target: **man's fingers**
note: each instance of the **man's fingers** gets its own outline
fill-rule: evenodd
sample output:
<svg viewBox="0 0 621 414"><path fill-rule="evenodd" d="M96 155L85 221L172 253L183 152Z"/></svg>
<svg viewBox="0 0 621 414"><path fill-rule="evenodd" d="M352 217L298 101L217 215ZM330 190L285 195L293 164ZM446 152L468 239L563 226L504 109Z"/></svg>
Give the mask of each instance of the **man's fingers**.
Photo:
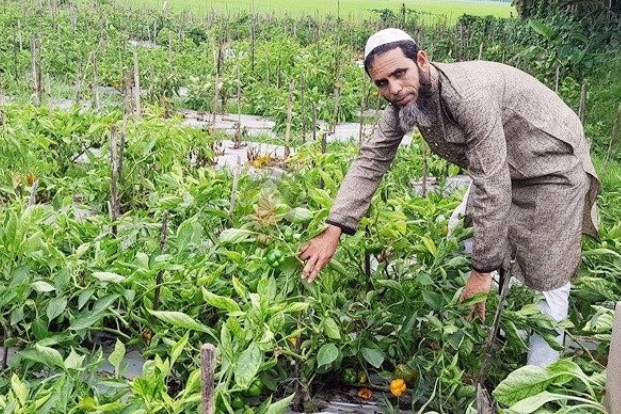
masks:
<svg viewBox="0 0 621 414"><path fill-rule="evenodd" d="M299 256L302 257L301 255L307 250L310 245L310 243L307 243L299 248L298 253Z"/></svg>
<svg viewBox="0 0 621 414"><path fill-rule="evenodd" d="M317 264L317 258L313 257L306 262L306 264L303 269L302 274L302 278L310 282L316 277L315 273L315 277L312 277L314 271Z"/></svg>

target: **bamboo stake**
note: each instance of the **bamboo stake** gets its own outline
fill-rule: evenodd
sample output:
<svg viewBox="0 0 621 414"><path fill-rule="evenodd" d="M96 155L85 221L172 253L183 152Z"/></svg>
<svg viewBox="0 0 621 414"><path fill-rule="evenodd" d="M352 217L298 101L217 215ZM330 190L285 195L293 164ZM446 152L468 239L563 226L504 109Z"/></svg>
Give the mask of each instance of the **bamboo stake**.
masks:
<svg viewBox="0 0 621 414"><path fill-rule="evenodd" d="M6 124L5 103L5 99L1 89L0 90L0 127L4 128Z"/></svg>
<svg viewBox="0 0 621 414"><path fill-rule="evenodd" d="M140 94L141 96L139 73L139 65L138 60L137 49L135 46L133 49L133 82L134 80L132 91L133 91L134 105L134 113L139 119L141 116L141 107Z"/></svg>
<svg viewBox="0 0 621 414"><path fill-rule="evenodd" d="M160 235L160 254L164 254L166 250L167 240L167 234L169 211L164 211L162 219L162 225ZM160 305L161 286L163 277L163 270L161 270L157 273L156 280L156 284L154 294L153 310L157 311L159 309Z"/></svg>
<svg viewBox="0 0 621 414"><path fill-rule="evenodd" d="M100 108L100 100L98 82L98 73L97 56L96 52L91 52L94 53L93 66L93 78L91 86L91 91L93 101L92 104L94 110L99 112Z"/></svg>
<svg viewBox="0 0 621 414"><path fill-rule="evenodd" d="M313 102L312 107L312 138L313 142L317 140L317 119L316 106L315 102Z"/></svg>
<svg viewBox="0 0 621 414"><path fill-rule="evenodd" d="M53 103L51 87L51 80L49 74L45 74L45 88L47 100L48 109L51 111L53 108Z"/></svg>
<svg viewBox="0 0 621 414"><path fill-rule="evenodd" d="M255 59L256 37L256 27L255 29L256 21L256 15L253 10L253 16L251 22L251 42L250 49L251 69L251 73L254 73L255 69Z"/></svg>
<svg viewBox="0 0 621 414"><path fill-rule="evenodd" d="M19 20L17 21L18 29L18 36L19 48L20 54L23 50L23 39L21 25L21 21Z"/></svg>
<svg viewBox="0 0 621 414"><path fill-rule="evenodd" d="M427 193L427 189L428 169L428 160L429 156L428 151L428 147L424 142L423 144L424 148L423 149L423 153L422 176L422 190L421 188L422 197L426 197Z"/></svg>
<svg viewBox="0 0 621 414"><path fill-rule="evenodd" d="M560 74L560 68L558 64L557 63L555 70L555 91L558 95L559 88Z"/></svg>
<svg viewBox="0 0 621 414"><path fill-rule="evenodd" d="M478 60L482 60L483 52L483 45L484 47L483 43L481 43L479 49Z"/></svg>
<svg viewBox="0 0 621 414"><path fill-rule="evenodd" d="M214 394L215 374L215 347L211 344L203 344L201 347L201 358L200 356L201 364L201 414L214 414L215 406Z"/></svg>
<svg viewBox="0 0 621 414"><path fill-rule="evenodd" d="M133 101L132 99L133 89L131 73L127 69L124 73L124 118L128 116L133 113Z"/></svg>
<svg viewBox="0 0 621 414"><path fill-rule="evenodd" d="M242 125L241 118L242 108L241 85L241 73L240 68L241 64L239 60L236 68L237 76L237 95L238 117L237 128L236 135L235 148L240 148L242 141Z"/></svg>
<svg viewBox="0 0 621 414"><path fill-rule="evenodd" d="M78 58L77 71L75 83L75 87L74 102L77 106L80 102L81 97L82 79L83 74L81 73L86 72L86 68L83 69L82 61L82 57L81 54Z"/></svg>
<svg viewBox="0 0 621 414"><path fill-rule="evenodd" d="M302 126L302 144L305 144L306 140L306 134L307 128L306 119L306 115L305 92L305 87L306 89L304 71L302 71L301 76L301 104Z"/></svg>
<svg viewBox="0 0 621 414"><path fill-rule="evenodd" d="M291 135L292 118L293 110L293 103L294 83L295 82L291 81L289 87L288 101L287 108L287 120L285 134L285 141L284 156L285 160L289 158L290 153Z"/></svg>
<svg viewBox="0 0 621 414"><path fill-rule="evenodd" d="M585 124L584 123L586 115L587 102L588 94L588 85L586 81L582 83L580 101L578 115L580 119L581 123Z"/></svg>
<svg viewBox="0 0 621 414"><path fill-rule="evenodd" d="M119 216L118 195L118 190L117 186L118 176L117 174L118 170L117 143L117 133L116 126L112 125L110 131L110 160L111 164L110 173L110 192L111 194L109 210L112 224L111 231L115 238L117 235L117 226L116 222Z"/></svg>
<svg viewBox="0 0 621 414"><path fill-rule="evenodd" d="M39 107L41 103L41 74L40 63L38 53L39 50L38 47L39 44L38 39L35 35L31 35L31 70L33 95L34 105Z"/></svg>
<svg viewBox="0 0 621 414"><path fill-rule="evenodd" d="M230 203L227 221L230 228L233 226L233 216L236 205L237 194L238 190L238 186L241 169L241 161L238 156L236 165L234 171L232 187L230 201Z"/></svg>
<svg viewBox="0 0 621 414"><path fill-rule="evenodd" d="M36 202L36 196L39 185L39 181L35 180L31 188L28 203L27 202L28 207L33 206Z"/></svg>
<svg viewBox="0 0 621 414"><path fill-rule="evenodd" d="M6 343L9 338L10 333L9 330L10 328L2 324L3 335L2 342L4 348L1 368L3 372L7 369L8 365L8 360L9 348Z"/></svg>

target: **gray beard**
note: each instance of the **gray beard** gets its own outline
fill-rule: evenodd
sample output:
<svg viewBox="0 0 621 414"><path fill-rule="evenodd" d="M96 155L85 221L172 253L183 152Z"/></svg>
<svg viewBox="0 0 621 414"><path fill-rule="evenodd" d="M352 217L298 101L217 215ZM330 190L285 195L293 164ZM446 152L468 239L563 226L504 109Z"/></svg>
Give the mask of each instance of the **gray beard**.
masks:
<svg viewBox="0 0 621 414"><path fill-rule="evenodd" d="M420 85L419 96L417 100L399 109L399 119L402 130L407 133L412 131L416 127L430 127L432 123L432 119L424 112L428 112L432 105L431 81L419 71Z"/></svg>
<svg viewBox="0 0 621 414"><path fill-rule="evenodd" d="M431 120L429 116L425 114L416 102L412 102L399 110L399 119L400 125L403 131L407 133L412 131L416 127L422 126L423 127L427 127L431 126Z"/></svg>

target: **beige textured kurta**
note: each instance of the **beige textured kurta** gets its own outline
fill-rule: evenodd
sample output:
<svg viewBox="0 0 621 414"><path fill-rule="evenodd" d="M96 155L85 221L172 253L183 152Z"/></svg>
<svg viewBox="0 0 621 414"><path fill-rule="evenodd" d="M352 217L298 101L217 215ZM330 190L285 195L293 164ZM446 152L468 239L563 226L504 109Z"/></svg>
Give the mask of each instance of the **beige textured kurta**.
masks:
<svg viewBox="0 0 621 414"><path fill-rule="evenodd" d="M433 104L427 111L432 123L429 127L418 129L435 153L467 170L473 182L466 213L472 221L474 236L472 267L480 271L491 271L499 268L513 257L516 261L512 274L522 279L531 287L541 290L555 289L570 280L576 273L580 263L580 241L582 233L597 237L597 223L595 203L599 185L589 154L589 145L578 117L555 93L531 76L507 65L491 62L476 61L447 64L431 64ZM347 234L355 232L383 175L389 167L404 134L399 125L397 107L389 103L373 135L362 147L343 182L327 221L341 226Z"/></svg>

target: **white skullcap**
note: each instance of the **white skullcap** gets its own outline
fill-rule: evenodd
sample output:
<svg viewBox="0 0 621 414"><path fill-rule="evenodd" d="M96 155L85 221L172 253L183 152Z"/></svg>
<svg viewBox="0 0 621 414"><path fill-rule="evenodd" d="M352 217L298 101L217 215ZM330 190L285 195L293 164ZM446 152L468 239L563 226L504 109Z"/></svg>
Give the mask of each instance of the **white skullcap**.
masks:
<svg viewBox="0 0 621 414"><path fill-rule="evenodd" d="M399 41L410 41L415 43L412 37L402 30L395 28L388 28L379 31L370 36L366 44L364 54L364 58L365 60L372 51L376 48L383 45Z"/></svg>

